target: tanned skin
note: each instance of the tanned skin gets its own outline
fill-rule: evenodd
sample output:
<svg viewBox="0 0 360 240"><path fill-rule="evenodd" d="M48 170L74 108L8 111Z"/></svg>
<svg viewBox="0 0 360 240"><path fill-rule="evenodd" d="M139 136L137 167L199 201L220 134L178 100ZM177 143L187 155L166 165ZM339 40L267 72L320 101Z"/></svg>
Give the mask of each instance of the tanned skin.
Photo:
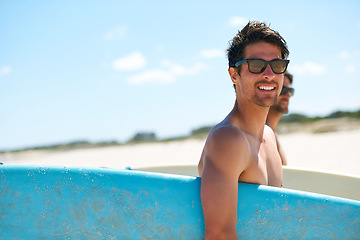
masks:
<svg viewBox="0 0 360 240"><path fill-rule="evenodd" d="M269 64L263 73L257 74L249 73L247 63L243 63L239 74L237 68L229 67L229 75L236 89L236 101L234 107L225 119L214 127L210 132L205 144L198 167L199 174L201 178L201 198L205 222L205 239L237 239L236 232L238 192L238 182L242 182L282 187L282 169L281 160L277 148L274 132L265 123L270 106L274 104L282 88L284 76L283 74L274 74ZM261 41L245 46L245 58L260 58L268 61L282 58L280 49L275 45Z"/></svg>
<svg viewBox="0 0 360 240"><path fill-rule="evenodd" d="M276 102L273 106L270 107L266 122L267 125L275 132L277 143L277 147L282 161L282 165L287 165L287 160L283 149L279 141L279 138L276 132L276 129L279 122L283 114L288 113L288 109L289 101L292 96L290 92L289 91L285 94L279 96ZM283 86L290 88L291 87L291 83L289 78L285 75L284 77L284 81Z"/></svg>

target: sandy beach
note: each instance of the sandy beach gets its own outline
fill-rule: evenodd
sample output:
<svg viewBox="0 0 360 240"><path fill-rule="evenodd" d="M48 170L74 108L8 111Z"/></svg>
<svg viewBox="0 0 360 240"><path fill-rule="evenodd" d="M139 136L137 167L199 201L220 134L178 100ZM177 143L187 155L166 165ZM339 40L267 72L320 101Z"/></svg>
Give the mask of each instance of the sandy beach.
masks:
<svg viewBox="0 0 360 240"><path fill-rule="evenodd" d="M129 167L133 168L168 165L192 165L198 163L205 140L188 139L188 140L158 143L149 143L87 149L82 149L63 151L27 151L15 153L6 153L0 154L1 162L7 165L13 164L40 165L46 165L86 167L102 167L122 169ZM360 129L355 130L316 134L306 133L300 133L284 134L280 135L280 140L286 153L289 167L317 170L352 175L360 177Z"/></svg>

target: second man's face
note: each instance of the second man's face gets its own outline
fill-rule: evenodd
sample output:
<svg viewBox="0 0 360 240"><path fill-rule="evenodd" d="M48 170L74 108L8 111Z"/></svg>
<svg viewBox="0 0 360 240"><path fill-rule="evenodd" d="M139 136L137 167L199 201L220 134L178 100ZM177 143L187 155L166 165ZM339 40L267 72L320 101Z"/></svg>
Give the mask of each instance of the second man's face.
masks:
<svg viewBox="0 0 360 240"><path fill-rule="evenodd" d="M290 92L291 91L289 91L284 94L285 95L280 95L277 100L276 103L271 107L273 108L277 111L283 113L288 113L288 108L290 96L291 98L292 96ZM284 76L284 81L283 86L290 88L291 86L290 79L289 81L288 77Z"/></svg>

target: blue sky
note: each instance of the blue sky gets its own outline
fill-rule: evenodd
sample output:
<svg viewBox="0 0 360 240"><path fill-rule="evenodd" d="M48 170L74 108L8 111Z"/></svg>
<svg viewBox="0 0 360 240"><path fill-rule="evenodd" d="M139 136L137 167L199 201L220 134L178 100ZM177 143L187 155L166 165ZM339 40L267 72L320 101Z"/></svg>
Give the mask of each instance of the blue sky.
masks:
<svg viewBox="0 0 360 240"><path fill-rule="evenodd" d="M295 95L291 100L289 113L301 113L309 115L325 115L337 110L356 110L360 108L360 59L360 1L256 1L256 5L251 1L162 1L20 1L0 0L0 150L59 143L80 140L98 141L113 140L124 142L138 132L154 132L161 138L181 136L189 133L196 128L217 123L233 108L235 96L227 71L227 60L225 52L231 39L248 20L265 21L285 38L289 46L291 62L288 69L294 76Z"/></svg>

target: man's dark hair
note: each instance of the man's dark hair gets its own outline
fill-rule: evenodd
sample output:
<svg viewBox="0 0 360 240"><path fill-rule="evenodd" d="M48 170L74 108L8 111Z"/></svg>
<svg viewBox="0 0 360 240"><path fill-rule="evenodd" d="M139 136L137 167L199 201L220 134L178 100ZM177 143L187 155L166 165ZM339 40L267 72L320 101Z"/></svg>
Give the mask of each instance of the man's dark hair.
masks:
<svg viewBox="0 0 360 240"><path fill-rule="evenodd" d="M284 73L284 76L288 78L291 85L293 82L293 75L291 74L287 71Z"/></svg>
<svg viewBox="0 0 360 240"><path fill-rule="evenodd" d="M276 45L281 50L282 59L286 59L289 55L289 51L286 42L283 38L278 32L273 30L267 26L265 22L253 21L249 21L249 23L234 37L230 43L230 47L227 50L229 68L235 66L235 63L245 58L245 47L251 44L257 43L262 41Z"/></svg>
<svg viewBox="0 0 360 240"><path fill-rule="evenodd" d="M283 59L287 59L289 52L286 42L283 38L278 32L273 30L266 25L266 23L262 22L254 21L250 21L232 40L230 43L230 47L227 50L228 59L229 63L229 68L234 67L235 63L243 59L245 54L245 47L250 44L257 43L262 41L273 44L279 47Z"/></svg>

